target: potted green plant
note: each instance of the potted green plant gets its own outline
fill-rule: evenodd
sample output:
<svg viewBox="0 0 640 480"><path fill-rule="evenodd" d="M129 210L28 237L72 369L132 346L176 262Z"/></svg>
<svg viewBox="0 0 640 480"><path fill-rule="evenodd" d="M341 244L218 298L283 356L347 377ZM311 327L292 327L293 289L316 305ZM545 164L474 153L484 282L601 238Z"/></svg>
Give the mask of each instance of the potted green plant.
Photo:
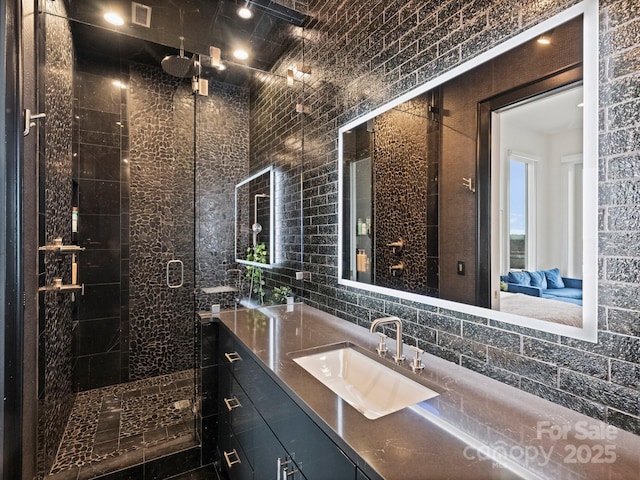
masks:
<svg viewBox="0 0 640 480"><path fill-rule="evenodd" d="M273 290L273 299L275 303L293 303L293 296L292 289L286 285L281 287L275 287Z"/></svg>
<svg viewBox="0 0 640 480"><path fill-rule="evenodd" d="M256 265L247 265L246 270L246 278L249 279L250 284L249 299L255 293L260 304L264 304L264 298L265 294L264 289L265 281L263 277L263 269ZM248 261L265 264L267 263L268 255L265 244L263 243L256 244L258 245L248 247L247 250L246 260Z"/></svg>

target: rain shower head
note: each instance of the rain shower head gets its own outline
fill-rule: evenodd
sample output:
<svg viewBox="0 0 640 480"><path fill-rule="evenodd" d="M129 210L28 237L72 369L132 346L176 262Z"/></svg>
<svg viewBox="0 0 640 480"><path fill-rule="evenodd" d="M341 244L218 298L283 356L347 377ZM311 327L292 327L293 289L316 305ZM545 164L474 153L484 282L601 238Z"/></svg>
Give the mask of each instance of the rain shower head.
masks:
<svg viewBox="0 0 640 480"><path fill-rule="evenodd" d="M189 58L184 55L184 37L180 36L180 55L166 55L161 62L162 69L168 74L177 77L186 78L200 75L200 63L196 60L195 55L193 58Z"/></svg>
<svg viewBox="0 0 640 480"><path fill-rule="evenodd" d="M168 74L176 77L185 78L193 76L194 68L194 60L183 56L169 55L164 58L161 62L162 69Z"/></svg>

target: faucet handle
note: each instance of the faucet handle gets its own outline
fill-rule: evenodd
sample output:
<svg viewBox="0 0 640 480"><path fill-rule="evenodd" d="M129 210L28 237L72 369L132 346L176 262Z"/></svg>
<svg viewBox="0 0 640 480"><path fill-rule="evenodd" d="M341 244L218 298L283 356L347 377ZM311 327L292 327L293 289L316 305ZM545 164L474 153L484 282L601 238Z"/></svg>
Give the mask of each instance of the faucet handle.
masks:
<svg viewBox="0 0 640 480"><path fill-rule="evenodd" d="M411 367L414 372L424 369L424 365L421 360L421 356L424 352L424 350L416 346L409 346L409 348L415 352L415 357L412 362Z"/></svg>
<svg viewBox="0 0 640 480"><path fill-rule="evenodd" d="M387 335L382 332L375 332L379 337L379 343L376 349L376 350L379 355L383 355L388 351L385 340L386 340L387 336Z"/></svg>

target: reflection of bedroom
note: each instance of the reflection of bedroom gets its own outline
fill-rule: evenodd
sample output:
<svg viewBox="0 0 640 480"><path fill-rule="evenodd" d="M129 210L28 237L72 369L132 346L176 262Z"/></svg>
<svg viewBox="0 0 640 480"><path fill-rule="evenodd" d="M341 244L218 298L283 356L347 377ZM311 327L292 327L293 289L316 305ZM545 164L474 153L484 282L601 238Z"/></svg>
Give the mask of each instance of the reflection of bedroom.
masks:
<svg viewBox="0 0 640 480"><path fill-rule="evenodd" d="M500 154L500 242L493 249L499 249L500 295L494 299L493 308L504 312L577 326L582 326L582 90L582 86L575 86L507 108L495 114L493 123ZM544 276L545 272L559 272L559 283Z"/></svg>

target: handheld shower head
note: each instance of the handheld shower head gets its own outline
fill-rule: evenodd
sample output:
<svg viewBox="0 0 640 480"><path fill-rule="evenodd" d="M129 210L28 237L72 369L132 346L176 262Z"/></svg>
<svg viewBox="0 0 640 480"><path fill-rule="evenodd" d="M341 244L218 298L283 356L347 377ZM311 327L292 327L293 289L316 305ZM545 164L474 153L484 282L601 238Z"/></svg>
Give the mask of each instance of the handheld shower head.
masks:
<svg viewBox="0 0 640 480"><path fill-rule="evenodd" d="M257 238L258 234L262 232L263 228L261 224L258 221L258 198L269 198L268 194L260 193L254 195L254 223L251 228L253 233L253 243L255 248L257 242Z"/></svg>

